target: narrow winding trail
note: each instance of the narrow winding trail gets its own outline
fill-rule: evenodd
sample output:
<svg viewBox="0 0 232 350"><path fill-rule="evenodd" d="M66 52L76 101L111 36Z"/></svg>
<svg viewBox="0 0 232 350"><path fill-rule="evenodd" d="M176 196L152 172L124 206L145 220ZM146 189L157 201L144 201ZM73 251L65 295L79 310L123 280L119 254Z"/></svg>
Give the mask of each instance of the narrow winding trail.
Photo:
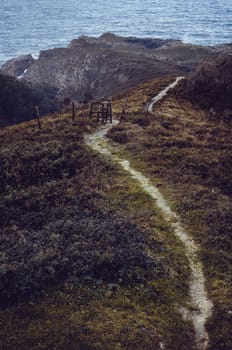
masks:
<svg viewBox="0 0 232 350"><path fill-rule="evenodd" d="M183 309L181 310L184 320L192 320L195 332L195 342L198 350L206 350L208 346L208 335L205 328L205 324L208 318L211 316L213 305L209 299L205 287L205 280L203 272L203 268L198 256L198 247L191 237L183 227L179 218L175 212L170 207L157 187L151 183L151 181L140 172L133 168L128 160L123 159L112 153L111 149L105 137L107 133L114 125L118 124L118 121L114 120L112 124L105 125L91 135L86 135L85 138L86 143L94 150L111 158L115 162L121 165L123 169L130 173L131 177L137 181L143 190L153 198L157 207L161 210L165 219L171 226L175 235L183 244L185 248L185 254L188 260L191 271L191 275L189 288L189 292L191 303L189 309ZM165 96L168 90L176 85L184 77L179 77L165 89L160 92L156 97L152 99L151 106L152 104L151 110L152 112L153 104Z"/></svg>
<svg viewBox="0 0 232 350"><path fill-rule="evenodd" d="M164 89L157 95L153 98L152 99L150 103L149 102L148 107L147 109L149 113L152 113L153 109L153 105L163 98L166 94L167 96L168 91L173 88L178 84L180 80L185 79L185 77L177 77L175 81L169 85Z"/></svg>

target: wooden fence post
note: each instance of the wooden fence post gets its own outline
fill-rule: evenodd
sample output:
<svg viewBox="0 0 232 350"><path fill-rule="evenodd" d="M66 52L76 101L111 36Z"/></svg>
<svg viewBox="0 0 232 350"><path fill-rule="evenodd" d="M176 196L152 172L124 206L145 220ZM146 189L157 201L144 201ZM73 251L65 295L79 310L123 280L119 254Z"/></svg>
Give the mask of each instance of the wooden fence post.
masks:
<svg viewBox="0 0 232 350"><path fill-rule="evenodd" d="M38 125L39 129L41 129L41 127L40 114L39 107L37 106L35 106L36 113Z"/></svg>
<svg viewBox="0 0 232 350"><path fill-rule="evenodd" d="M110 122L111 124L112 122L112 98L109 98L107 104L107 111Z"/></svg>
<svg viewBox="0 0 232 350"><path fill-rule="evenodd" d="M90 120L92 116L93 106L92 102L90 102L90 109L89 114L89 118Z"/></svg>
<svg viewBox="0 0 232 350"><path fill-rule="evenodd" d="M97 116L97 122L101 121L100 120L101 111L101 107L99 106L98 105Z"/></svg>
<svg viewBox="0 0 232 350"><path fill-rule="evenodd" d="M104 101L102 101L101 106L101 122L104 123L105 121L105 106Z"/></svg>
<svg viewBox="0 0 232 350"><path fill-rule="evenodd" d="M149 113L149 104L147 101L145 108L145 115L146 117Z"/></svg>
<svg viewBox="0 0 232 350"><path fill-rule="evenodd" d="M128 97L126 97L122 111L120 118L120 122L124 119L126 119L126 112L128 101Z"/></svg>
<svg viewBox="0 0 232 350"><path fill-rule="evenodd" d="M75 120L75 102L72 102L72 126L74 124Z"/></svg>

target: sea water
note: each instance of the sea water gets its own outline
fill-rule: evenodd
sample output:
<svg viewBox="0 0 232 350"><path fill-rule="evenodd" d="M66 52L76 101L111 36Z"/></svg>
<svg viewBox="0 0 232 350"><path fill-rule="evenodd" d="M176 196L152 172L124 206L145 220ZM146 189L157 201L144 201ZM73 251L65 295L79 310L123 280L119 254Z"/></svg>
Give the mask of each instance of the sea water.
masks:
<svg viewBox="0 0 232 350"><path fill-rule="evenodd" d="M144 37L180 39L188 43L207 45L212 45L232 42L232 0L115 0L17 0L0 0L0 65L10 58L29 53L36 55L42 50L54 47L65 47L73 39L81 35L98 36L105 32L112 32L119 35Z"/></svg>

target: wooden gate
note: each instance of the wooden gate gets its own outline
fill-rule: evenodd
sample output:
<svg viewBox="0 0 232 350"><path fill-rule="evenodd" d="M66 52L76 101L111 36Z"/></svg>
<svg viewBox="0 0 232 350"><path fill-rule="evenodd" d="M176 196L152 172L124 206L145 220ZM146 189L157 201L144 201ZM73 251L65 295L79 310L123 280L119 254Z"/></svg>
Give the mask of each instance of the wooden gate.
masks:
<svg viewBox="0 0 232 350"><path fill-rule="evenodd" d="M93 101L90 103L89 118L96 117L98 122L105 123L108 121L111 123L112 123L112 102L110 99L106 101L103 100L99 101Z"/></svg>

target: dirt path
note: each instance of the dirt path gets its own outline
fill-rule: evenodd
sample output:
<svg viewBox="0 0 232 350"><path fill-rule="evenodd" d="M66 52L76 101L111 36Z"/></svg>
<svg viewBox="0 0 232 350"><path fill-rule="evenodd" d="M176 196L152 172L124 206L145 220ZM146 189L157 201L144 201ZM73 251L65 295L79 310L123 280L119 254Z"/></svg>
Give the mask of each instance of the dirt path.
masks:
<svg viewBox="0 0 232 350"><path fill-rule="evenodd" d="M183 244L185 248L185 254L189 262L191 270L191 276L189 289L189 293L191 300L191 304L187 310L183 308L180 310L185 320L191 320L193 324L195 332L195 339L197 350L206 350L208 346L208 335L205 328L205 323L211 314L213 305L207 295L205 288L205 280L203 272L203 268L198 256L198 247L191 237L183 227L178 216L170 207L157 187L152 184L149 179L140 172L133 168L128 160L119 158L118 156L114 154L105 137L110 128L118 123L118 121L114 120L112 125L105 125L94 133L85 137L86 143L94 150L109 157L114 161L119 164L130 174L132 178L136 180L144 191L150 195L155 201L157 207L161 210L166 221L170 223L176 236ZM175 86L183 77L179 77L158 95L152 101L152 105L163 97L157 97L159 96L164 96L170 88Z"/></svg>
<svg viewBox="0 0 232 350"><path fill-rule="evenodd" d="M149 113L152 113L153 109L153 105L163 98L167 93L170 89L174 88L179 82L181 80L186 78L184 77L177 77L175 81L169 85L157 95L153 98L152 99L150 103L149 102L148 107L147 109Z"/></svg>

